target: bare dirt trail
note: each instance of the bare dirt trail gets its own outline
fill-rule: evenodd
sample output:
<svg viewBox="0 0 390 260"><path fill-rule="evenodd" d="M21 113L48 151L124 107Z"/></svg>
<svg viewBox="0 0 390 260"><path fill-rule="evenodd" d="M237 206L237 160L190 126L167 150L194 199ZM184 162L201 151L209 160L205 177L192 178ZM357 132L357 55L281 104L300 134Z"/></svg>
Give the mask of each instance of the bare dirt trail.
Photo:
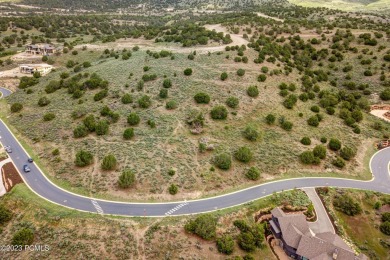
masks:
<svg viewBox="0 0 390 260"><path fill-rule="evenodd" d="M284 19L282 19L275 17L269 16L262 13L258 13L260 12L256 13L257 15L261 17L266 18L272 19L276 21L284 22Z"/></svg>
<svg viewBox="0 0 390 260"><path fill-rule="evenodd" d="M157 44L152 40L146 40L142 38L134 39L121 39L115 42L110 43L98 44L84 44L75 47L77 48L81 48L85 46L89 49L95 50L114 49L122 49L126 48L128 49L137 46L148 49L152 51L158 51L165 50L170 51L176 53L190 53L195 51L201 54L212 52L224 51L226 46L244 45L248 44L248 41L238 34L231 34L227 31L227 29L220 24L213 25L205 25L204 27L209 30L214 30L217 32L222 32L226 34L230 34L232 43L225 45L221 44L216 46L203 46L201 45L189 47L182 47L177 44L170 44L162 45L161 43Z"/></svg>

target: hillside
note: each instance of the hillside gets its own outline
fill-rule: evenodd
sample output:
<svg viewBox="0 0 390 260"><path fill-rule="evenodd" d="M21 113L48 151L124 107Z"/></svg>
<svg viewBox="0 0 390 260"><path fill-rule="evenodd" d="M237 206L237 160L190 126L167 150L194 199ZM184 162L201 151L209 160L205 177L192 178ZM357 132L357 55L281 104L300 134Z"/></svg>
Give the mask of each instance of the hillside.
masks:
<svg viewBox="0 0 390 260"><path fill-rule="evenodd" d="M8 0L2 2L13 2L19 5L32 6L37 6L45 8L79 9L88 10L106 11L115 10L121 8L137 7L166 8L170 7L177 8L187 8L208 9L212 10L217 9L229 9L255 6L270 2L272 1L266 0L194 0L196 1L188 0L153 0L149 1L141 0L101 0L91 1L69 0L54 0L50 1L40 0ZM286 0L279 0L271 2L274 4L279 3L287 3Z"/></svg>
<svg viewBox="0 0 390 260"><path fill-rule="evenodd" d="M307 7L324 7L333 9L337 9L345 11L390 11L390 0L324 0L326 1L320 0L287 0L290 2L297 5Z"/></svg>

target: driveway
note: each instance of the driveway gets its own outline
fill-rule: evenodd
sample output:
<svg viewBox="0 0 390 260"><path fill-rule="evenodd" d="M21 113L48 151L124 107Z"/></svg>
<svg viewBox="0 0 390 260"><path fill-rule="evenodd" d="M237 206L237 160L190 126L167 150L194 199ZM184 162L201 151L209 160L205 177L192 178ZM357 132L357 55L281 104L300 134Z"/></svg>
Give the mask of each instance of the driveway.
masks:
<svg viewBox="0 0 390 260"><path fill-rule="evenodd" d="M335 234L335 231L331 221L328 216L327 212L321 200L315 190L315 188L303 188L302 190L304 191L312 202L317 216L317 220L314 222L308 222L310 228L313 232L317 234L318 233L330 232L334 234Z"/></svg>

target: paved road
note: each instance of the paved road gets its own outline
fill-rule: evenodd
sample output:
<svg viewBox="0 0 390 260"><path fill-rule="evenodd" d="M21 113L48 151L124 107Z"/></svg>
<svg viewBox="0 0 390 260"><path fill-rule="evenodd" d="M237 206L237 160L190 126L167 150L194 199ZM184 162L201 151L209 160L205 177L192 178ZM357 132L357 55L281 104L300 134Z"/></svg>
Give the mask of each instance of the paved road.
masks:
<svg viewBox="0 0 390 260"><path fill-rule="evenodd" d="M220 196L204 199L188 201L157 203L131 203L108 201L85 197L66 191L50 182L35 163L30 164L31 172L27 173L23 173L23 166L26 162L29 156L4 123L0 119L0 142L5 146L11 146L13 151L10 155L25 182L31 190L41 197L54 203L70 208L82 211L104 214L108 214L128 216L158 216L194 214L202 213L230 207L246 203L273 194L271 193L297 188L329 186L370 190L385 193L390 193L390 177L389 172L390 148L384 149L374 155L371 160L370 167L374 177L371 181L363 181L335 178L298 178L266 183L236 192Z"/></svg>
<svg viewBox="0 0 390 260"><path fill-rule="evenodd" d="M317 218L315 222L308 222L310 229L314 231L313 232L317 234L318 233L330 232L334 234L335 234L335 230L326 210L324 206L315 189L316 188L303 188L304 191L312 202L317 216Z"/></svg>
<svg viewBox="0 0 390 260"><path fill-rule="evenodd" d="M3 88L0 87L0 93L1 91L0 98L9 96L12 92L10 90Z"/></svg>

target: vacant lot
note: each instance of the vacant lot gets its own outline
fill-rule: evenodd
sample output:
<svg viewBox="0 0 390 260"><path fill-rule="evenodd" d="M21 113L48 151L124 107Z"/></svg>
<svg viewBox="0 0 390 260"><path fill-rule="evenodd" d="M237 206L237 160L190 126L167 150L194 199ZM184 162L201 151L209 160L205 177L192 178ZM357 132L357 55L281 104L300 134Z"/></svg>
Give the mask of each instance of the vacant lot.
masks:
<svg viewBox="0 0 390 260"><path fill-rule="evenodd" d="M317 82L315 97L304 102L299 99L292 109L285 108L279 87L280 83L295 84L295 88L286 93L298 96L303 93L302 73L295 69L287 75L283 72L281 62L267 59L259 65L253 61L260 55L254 48L225 51L223 46L216 46L220 51L209 53L192 52L209 47L174 47L187 52L173 53L167 57L156 58L156 51L160 51L167 43L147 43L152 47L133 51L129 59L121 58L141 41L127 39L130 48L117 48L122 43L103 44L96 48L79 48L64 55L51 57L57 70L40 79L37 85L17 92L8 98L8 104L19 102L25 106L20 113L10 113L9 122L21 133L20 137L33 149L38 161L54 182L80 193L102 197L138 200L187 199L230 191L271 180L289 177L316 176L333 176L351 178L370 179L371 175L368 169L368 161L374 150L375 140L387 134L388 126L381 125L371 126L381 120L365 112L359 126L361 133L357 134L338 117L339 107L334 115L328 115L324 108L319 108L322 120L318 127L308 126L307 119L316 115L312 107L319 104L320 90L333 92L338 91L347 77L360 84L366 84L364 97L356 88L354 95L367 98L368 102L378 102L378 93L384 89L379 81L380 67L384 75L388 75L382 59L388 45L385 39L378 39L378 44L384 45L380 50L369 53L369 48L354 37L364 31L351 29L351 48L356 48L357 52L345 52L341 66L324 60L313 65L313 69L322 69L335 81L339 80L338 87L331 86L330 80ZM108 96L99 101L94 101L94 96L101 90L88 90L78 99L72 98L68 89L62 88L52 93L46 93L45 87L52 81L59 81L65 72L71 77L76 75L74 68L88 61L93 66L79 67L80 84L95 73L108 82ZM344 146L354 147L358 153L342 169L335 167L333 162L338 154L328 149L326 158L317 165L304 166L298 156L304 151L311 150L322 141L326 144L332 138L338 138ZM82 138L74 138L73 131L90 114L98 120L108 119L99 112L106 106L119 115L119 121L110 125L108 134L100 136L92 133ZM232 44L248 42L241 37L246 33L257 35L270 27L263 28L249 23L247 25L229 24L229 29L234 31ZM313 38L326 38L313 46L317 50L328 48L336 28L321 35L318 31L301 28L301 35L305 42ZM225 105L229 96L239 99L238 108L227 108L228 114L226 120L213 120L210 115L212 108L219 105ZM120 172L125 169L131 169L136 175L136 185L128 190L119 189L117 183ZM193 110L204 115L203 132L199 135L193 135L187 121ZM82 169L74 166L75 154L82 149L90 151L94 156L93 164ZM135 137L127 141L123 140L123 131L129 127L127 117L132 111L140 116L140 123L134 126ZM224 152L232 157L232 165L229 170L219 170L214 163L214 157ZM249 147L254 157L246 164L234 159L234 153L242 146ZM100 164L107 154L112 154L119 160L115 171L102 171ZM257 141L248 141L242 134L248 125L256 129L260 135ZM261 176L257 181L249 181L245 174L251 166L258 168ZM200 91L210 96L209 104L197 104L193 98ZM151 106L146 109L141 108L136 101L145 95L151 97ZM159 97L164 81L168 79L172 82L166 99ZM247 93L248 86L257 86L260 94L256 97L250 97ZM168 187L172 184L178 185L179 191L175 198L168 194ZM284 119L294 124L291 131L282 130L280 124ZM120 99L126 94L133 96L133 103L123 104ZM268 125L264 119L269 114L275 115L275 125ZM38 106L38 100L44 96L51 102L45 106ZM211 149L200 153L199 142L205 142ZM218 24L206 27L220 31L228 31ZM302 145L301 140L304 136L310 138L311 145ZM373 77L364 77L363 72L371 67ZM50 121L44 121L43 116L50 113L56 117ZM338 69L347 65L354 69L347 73ZM186 77L183 72L186 68L192 68L193 74ZM258 82L258 76L264 72L267 78L264 82ZM174 109L166 109L168 101L175 102ZM360 64L362 59L370 59L370 66ZM277 40L288 37L288 32L281 34ZM154 121L156 128L149 127L147 121ZM221 80L222 72L227 74L227 80ZM241 77L237 73L239 68L245 73ZM77 65L70 66L68 61L74 61ZM54 149L59 149L59 153L52 154ZM238 61L247 58L247 63ZM142 77L146 81L140 85ZM71 115L79 114L78 119ZM104 49L110 46L116 49Z"/></svg>

